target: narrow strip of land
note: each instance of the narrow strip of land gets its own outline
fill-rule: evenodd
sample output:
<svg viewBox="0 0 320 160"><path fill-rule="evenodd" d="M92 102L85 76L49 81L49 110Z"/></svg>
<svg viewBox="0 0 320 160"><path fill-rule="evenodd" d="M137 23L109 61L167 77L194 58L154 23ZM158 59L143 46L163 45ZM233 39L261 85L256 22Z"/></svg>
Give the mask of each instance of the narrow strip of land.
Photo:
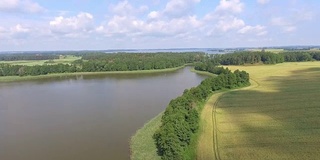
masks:
<svg viewBox="0 0 320 160"><path fill-rule="evenodd" d="M220 160L220 157L218 147L218 135L217 131L218 133L217 126L217 117L216 113L217 105L220 99L220 97L223 95L220 95L216 100L216 101L212 107L213 108L212 111L213 128L213 133L214 141L213 139L214 151L214 156L216 160Z"/></svg>
<svg viewBox="0 0 320 160"><path fill-rule="evenodd" d="M205 105L201 113L200 120L200 127L199 134L200 134L198 142L197 153L197 159L199 160L203 160L212 159L212 160L216 159L215 141L214 134L214 123L215 121L212 114L213 114L213 107L211 106L215 106L215 102L218 100L221 95L225 93L226 92L221 92L212 95Z"/></svg>
<svg viewBox="0 0 320 160"><path fill-rule="evenodd" d="M200 160L208 160L206 159L219 160L220 158L218 140L217 118L217 106L219 102L219 100L225 93L234 91L239 90L246 90L254 88L259 87L259 83L255 80L252 77L250 81L251 85L247 87L240 89L229 90L215 93L209 98L203 109L201 113L200 120L200 127L199 134L200 134L198 142L197 153L197 159Z"/></svg>
<svg viewBox="0 0 320 160"><path fill-rule="evenodd" d="M177 70L182 68L186 66L184 64L183 66L172 68L161 69L147 70L143 70L125 71L115 71L97 72L82 72L64 73L56 73L43 75L31 76L4 76L0 77L0 82L9 82L24 81L33 80L50 78L68 76L72 76L91 75L99 75L118 74L145 74L152 73L169 72Z"/></svg>

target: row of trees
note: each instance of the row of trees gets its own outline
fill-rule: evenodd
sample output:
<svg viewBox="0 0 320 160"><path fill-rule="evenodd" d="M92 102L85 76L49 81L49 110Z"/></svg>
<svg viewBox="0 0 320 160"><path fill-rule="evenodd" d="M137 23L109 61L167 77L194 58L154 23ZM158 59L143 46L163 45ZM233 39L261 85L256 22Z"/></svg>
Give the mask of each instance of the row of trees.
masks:
<svg viewBox="0 0 320 160"><path fill-rule="evenodd" d="M241 52L237 52L229 54L221 54L213 55L212 57L212 61L224 65L234 65L253 64L257 64L261 63L266 64L273 64L287 62L299 62L316 60L319 61L320 59L320 52L300 51L296 51L277 53L279 54L268 52L260 52L245 51Z"/></svg>
<svg viewBox="0 0 320 160"><path fill-rule="evenodd" d="M27 60L48 60L59 59L59 55L51 54L0 54L0 61L10 61Z"/></svg>
<svg viewBox="0 0 320 160"><path fill-rule="evenodd" d="M226 88L232 88L249 85L249 74L244 71L237 70L234 72L229 71L231 70L219 67L220 73L217 77L211 77L206 79L202 81L200 85L184 91L183 95L175 99L171 100L163 115L161 120L162 124L159 128L154 135L154 138L158 149L158 153L161 155L162 159L168 160L175 159L177 160L182 159L191 159L194 157L188 157L191 155L187 153L194 134L196 133L199 127L199 109L197 105L206 100L209 95L214 91L220 90ZM214 69L206 71L210 72Z"/></svg>
<svg viewBox="0 0 320 160"><path fill-rule="evenodd" d="M51 73L66 73L77 72L78 70L75 65L64 64L48 65L40 65L30 66L16 65L4 64L0 64L0 76L25 76L29 75L33 76L40 75L45 75Z"/></svg>
<svg viewBox="0 0 320 160"><path fill-rule="evenodd" d="M78 64L82 66L82 70L87 72L96 71L123 71L142 70L163 69L167 68L171 68L181 66L187 63L190 63L202 61L204 57L204 53L142 53L129 53L131 54L123 53L118 53L116 54L88 54L83 56L83 61L78 61Z"/></svg>
<svg viewBox="0 0 320 160"><path fill-rule="evenodd" d="M51 73L59 73L82 72L92 72L115 71L123 71L144 70L163 69L167 68L171 68L181 66L188 63L200 62L204 59L205 55L204 53L138 53L123 53L111 54L93 53L91 54L84 54L82 60L77 60L70 64L53 64L47 63L43 65L28 66L20 65L0 64L0 76L10 76L43 75Z"/></svg>

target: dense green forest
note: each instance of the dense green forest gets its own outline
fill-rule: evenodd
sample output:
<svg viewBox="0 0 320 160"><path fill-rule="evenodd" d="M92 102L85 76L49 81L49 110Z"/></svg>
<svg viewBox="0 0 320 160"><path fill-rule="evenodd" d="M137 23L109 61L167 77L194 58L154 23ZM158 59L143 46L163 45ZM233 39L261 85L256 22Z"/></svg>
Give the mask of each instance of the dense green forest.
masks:
<svg viewBox="0 0 320 160"><path fill-rule="evenodd" d="M178 160L183 159L193 159L193 155L188 152L188 148L192 140L193 136L197 131L199 126L199 114L197 105L200 103L205 101L210 94L214 91L220 90L225 88L229 89L237 87L250 85L249 78L249 74L246 72L237 70L232 72L227 68L217 67L210 62L207 63L202 66L206 66L204 70L213 73L218 74L218 76L208 78L202 81L200 85L184 91L183 95L175 99L171 100L163 115L161 120L162 124L158 130L154 135L159 154L163 159L167 160L174 159Z"/></svg>
<svg viewBox="0 0 320 160"><path fill-rule="evenodd" d="M10 64L0 63L0 76L10 76L43 75L53 73L61 73L84 72L93 72L116 71L122 71L145 70L149 70L171 68L181 66L185 64L203 61L205 54L198 52L192 52L188 53L117 53L113 54L97 53L84 53L81 60L77 60L70 64L52 64L48 63L44 65L27 66L23 65L14 65ZM25 55L24 59L29 57L29 55ZM17 57L14 54L12 58ZM46 57L49 58L50 56Z"/></svg>
<svg viewBox="0 0 320 160"><path fill-rule="evenodd" d="M249 51L241 51L243 52L238 52L227 54L221 54L211 55L211 59L214 63L224 65L233 65L254 64L273 64L285 62L297 62L310 61L314 60L319 61L320 59L320 52L300 51L290 51L278 53L266 52L261 52L255 51L257 52Z"/></svg>
<svg viewBox="0 0 320 160"><path fill-rule="evenodd" d="M59 55L51 54L0 54L0 61L10 61L27 60L48 60L59 59Z"/></svg>
<svg viewBox="0 0 320 160"><path fill-rule="evenodd" d="M256 64L273 64L285 62L295 62L320 60L320 52L312 51L288 51L279 53L275 53L260 51L244 51L227 54L221 54L207 55L201 52L173 53L118 53L108 54L101 52L83 52L77 53L75 52L69 53L83 58L68 64L54 64L49 62L55 59L59 59L59 55L55 53L49 54L31 53L33 54L4 54L0 55L0 61L34 60L49 60L43 65L36 65L32 66L8 64L0 62L0 76L10 76L43 75L53 73L91 72L120 71L149 70L171 68L181 66L188 63L194 63L206 61L210 61L211 66L207 66L203 63L199 63L196 65L197 69L204 71L211 69L219 69L211 65L233 65Z"/></svg>
<svg viewBox="0 0 320 160"><path fill-rule="evenodd" d="M131 53L103 54L95 53L97 54L86 54L82 56L83 61L78 61L77 64L79 64L83 67L82 71L92 72L90 71L121 71L144 70L161 69L177 67L189 63L199 62L202 61L205 55L204 53L190 52L192 53Z"/></svg>

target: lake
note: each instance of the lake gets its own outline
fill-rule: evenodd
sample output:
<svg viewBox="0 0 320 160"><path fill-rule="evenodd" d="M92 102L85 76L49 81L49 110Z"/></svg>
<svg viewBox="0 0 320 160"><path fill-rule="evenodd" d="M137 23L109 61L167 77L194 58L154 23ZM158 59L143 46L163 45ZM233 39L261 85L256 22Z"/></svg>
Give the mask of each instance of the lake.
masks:
<svg viewBox="0 0 320 160"><path fill-rule="evenodd" d="M22 82L8 83L0 83L0 160L86 160L129 159L130 154L129 147L130 137L149 120L165 109L170 100L182 94L185 89L198 85L205 77L205 76L190 72L190 66L176 71L161 73L135 74L92 75L80 76L73 76L53 78Z"/></svg>

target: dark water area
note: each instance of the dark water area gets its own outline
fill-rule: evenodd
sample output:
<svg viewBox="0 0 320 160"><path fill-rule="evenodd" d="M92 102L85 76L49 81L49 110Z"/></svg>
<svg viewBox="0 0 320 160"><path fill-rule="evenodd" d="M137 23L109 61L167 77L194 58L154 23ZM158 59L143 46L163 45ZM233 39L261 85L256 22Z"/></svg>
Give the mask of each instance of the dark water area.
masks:
<svg viewBox="0 0 320 160"><path fill-rule="evenodd" d="M185 89L199 84L206 77L189 71L191 67L186 68L171 72L163 73L133 74L95 75L75 76L45 79L26 82L6 83L0 83L0 160L86 160L129 159L130 154L129 147L129 141L131 136L149 120L165 109L170 100L182 94Z"/></svg>

